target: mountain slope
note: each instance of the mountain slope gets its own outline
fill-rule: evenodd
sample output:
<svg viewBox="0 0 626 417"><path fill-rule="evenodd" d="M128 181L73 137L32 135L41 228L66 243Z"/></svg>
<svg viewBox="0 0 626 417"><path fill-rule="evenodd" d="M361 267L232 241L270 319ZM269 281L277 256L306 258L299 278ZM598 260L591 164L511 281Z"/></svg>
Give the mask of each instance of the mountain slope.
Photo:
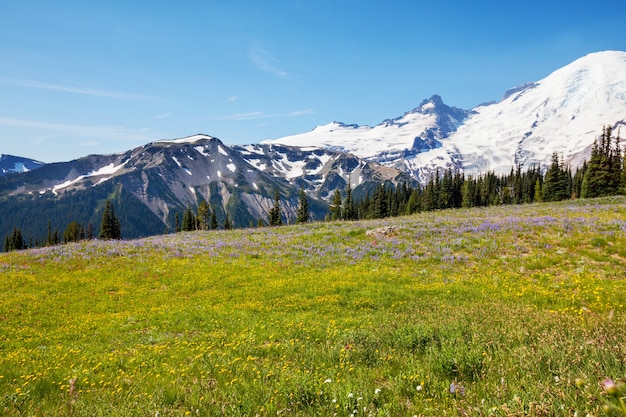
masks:
<svg viewBox="0 0 626 417"><path fill-rule="evenodd" d="M551 154L556 150L571 167L578 167L589 155L594 140L600 133L604 125L618 127L626 123L626 53L608 51L588 55L552 73L548 77L507 94L499 103L475 108L474 113L458 130L449 137L446 148L450 155L462 155L463 169L475 173L490 170L505 172L518 165L529 167L534 164L548 165Z"/></svg>
<svg viewBox="0 0 626 417"><path fill-rule="evenodd" d="M215 209L219 223L223 222L227 213L235 227L246 227L266 219L273 204L274 192L278 190L281 197L281 209L285 223L295 218L298 205L298 195L301 188L307 192L312 219L322 220L328 212L328 201L335 189L344 189L348 183L352 184L354 195L365 194L381 182L411 182L411 178L405 173L340 152L316 148L307 149L270 145L227 146L218 139L205 135L197 135L185 138L157 141L123 153L110 155L91 155L72 161L45 165L37 170L0 178L0 211L10 214L0 217L0 235L9 233L14 226L21 227L27 236L40 237L51 219L53 228L64 229L70 221L91 222L99 229L99 214L106 199L113 199L115 209L121 212L129 228L122 231L124 237L144 236L174 229L176 216L188 207L196 208L203 199ZM29 222L22 213L28 213Z"/></svg>
<svg viewBox="0 0 626 417"><path fill-rule="evenodd" d="M7 175L13 173L26 172L37 169L43 166L45 163L31 159L12 155L0 154L0 176Z"/></svg>
<svg viewBox="0 0 626 417"><path fill-rule="evenodd" d="M403 170L424 184L434 171L449 168L475 175L489 171L504 174L520 164L524 169L536 164L547 166L553 152L557 151L572 168L578 167L589 155L591 146L605 124L617 127L626 123L626 52L606 51L587 55L556 71L543 79L509 90L500 102L479 106L469 111L446 106L437 95L425 101L417 108L396 119L387 120L374 127L350 125L337 122L317 127L312 132L266 141L262 143L308 146L318 146L350 152L360 157Z"/></svg>
<svg viewBox="0 0 626 417"><path fill-rule="evenodd" d="M452 132L469 116L470 112L445 105L440 97L436 95L424 101L416 108L400 117L385 120L374 127L345 124L338 122L316 127L313 131L297 135L261 142L265 144L283 144L302 147L313 146L339 150L350 153L362 158L384 161L391 160L408 152L426 152L435 148L441 147L441 140L445 138Z"/></svg>

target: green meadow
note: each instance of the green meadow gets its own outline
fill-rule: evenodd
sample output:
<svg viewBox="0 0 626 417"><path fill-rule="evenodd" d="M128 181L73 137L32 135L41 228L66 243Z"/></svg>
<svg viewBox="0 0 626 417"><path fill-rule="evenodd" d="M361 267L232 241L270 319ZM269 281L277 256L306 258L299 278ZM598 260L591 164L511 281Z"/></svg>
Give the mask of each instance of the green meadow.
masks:
<svg viewBox="0 0 626 417"><path fill-rule="evenodd" d="M377 221L317 223L270 228L182 233L129 241L95 241L0 254L0 414L4 416L334 416L549 416L622 415L626 370L626 197L434 212Z"/></svg>

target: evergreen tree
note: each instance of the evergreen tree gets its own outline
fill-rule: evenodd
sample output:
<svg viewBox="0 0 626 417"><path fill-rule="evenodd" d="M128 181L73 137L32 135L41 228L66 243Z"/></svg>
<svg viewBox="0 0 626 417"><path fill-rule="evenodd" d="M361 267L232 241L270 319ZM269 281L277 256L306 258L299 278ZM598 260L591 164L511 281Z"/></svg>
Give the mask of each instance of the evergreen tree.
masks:
<svg viewBox="0 0 626 417"><path fill-rule="evenodd" d="M181 230L180 216L178 212L175 215L175 231L176 233L181 232L182 228Z"/></svg>
<svg viewBox="0 0 626 417"><path fill-rule="evenodd" d="M465 208L475 207L476 183L476 182L473 178L469 177L463 184L462 189L462 202L461 206Z"/></svg>
<svg viewBox="0 0 626 417"><path fill-rule="evenodd" d="M198 229L203 230L208 230L210 223L210 208L208 204L205 200L202 200L198 207L198 216L197 214Z"/></svg>
<svg viewBox="0 0 626 417"><path fill-rule="evenodd" d="M105 208L102 217L101 232L100 230L99 238L104 239L121 239L121 229L119 220L116 215L110 201L106 199Z"/></svg>
<svg viewBox="0 0 626 417"><path fill-rule="evenodd" d="M4 247L4 251L7 252L17 250L27 249L26 248L21 230L15 226L11 235L5 237Z"/></svg>
<svg viewBox="0 0 626 417"><path fill-rule="evenodd" d="M299 196L299 203L297 211L297 216L296 223L306 223L310 220L310 215L307 198L304 189L301 188Z"/></svg>
<svg viewBox="0 0 626 417"><path fill-rule="evenodd" d="M209 227L211 230L214 230L218 228L218 224L216 210L215 206L213 205L211 208L211 214L210 218Z"/></svg>
<svg viewBox="0 0 626 417"><path fill-rule="evenodd" d="M372 204L370 206L370 213L369 217L378 219L388 217L389 213L389 209L387 191L385 187L384 183L381 183L374 192Z"/></svg>
<svg viewBox="0 0 626 417"><path fill-rule="evenodd" d="M616 137L616 145L612 148L612 130L610 126L606 126L603 130L599 139L594 142L589 160L583 178L581 189L581 197L588 198L618 194L621 190L623 175L623 168L622 153L620 147L620 139Z"/></svg>
<svg viewBox="0 0 626 417"><path fill-rule="evenodd" d="M454 207L454 192L452 176L451 170L447 169L444 173L440 188L438 208L445 209Z"/></svg>
<svg viewBox="0 0 626 417"><path fill-rule="evenodd" d="M346 198L343 210L343 216L342 216L344 220L356 220L356 212L352 195L351 181L348 178L348 183L346 189Z"/></svg>
<svg viewBox="0 0 626 417"><path fill-rule="evenodd" d="M72 221L66 228L63 234L63 239L65 243L74 242L78 242L85 238L84 230L82 226L76 221Z"/></svg>
<svg viewBox="0 0 626 417"><path fill-rule="evenodd" d="M196 217L193 211L190 206L188 206L183 215L182 230L185 231L191 231L196 230Z"/></svg>
<svg viewBox="0 0 626 417"><path fill-rule="evenodd" d="M225 218L223 226L224 231L225 230L230 230L233 228L231 220L230 220L228 212L226 212Z"/></svg>
<svg viewBox="0 0 626 417"><path fill-rule="evenodd" d="M61 243L60 234L59 230L57 229L55 229L52 234L51 243L53 245L57 245Z"/></svg>
<svg viewBox="0 0 626 417"><path fill-rule="evenodd" d="M93 222L90 221L87 226L86 233L86 239L91 240L95 237L94 236Z"/></svg>
<svg viewBox="0 0 626 417"><path fill-rule="evenodd" d="M269 215L268 222L270 226L278 226L282 225L282 216L280 208L280 195L278 190L276 190L274 196L274 205L270 210Z"/></svg>
<svg viewBox="0 0 626 417"><path fill-rule="evenodd" d="M543 197L543 201L560 201L571 197L569 182L570 182L569 176L567 171L559 160L557 152L555 151L552 156L551 164L546 173L542 189Z"/></svg>
<svg viewBox="0 0 626 417"><path fill-rule="evenodd" d="M541 183L539 179L537 179L535 183L534 190L534 202L542 202L543 200L543 192Z"/></svg>
<svg viewBox="0 0 626 417"><path fill-rule="evenodd" d="M405 209L405 214L412 214L420 211L420 199L421 201L419 189L411 189Z"/></svg>
<svg viewBox="0 0 626 417"><path fill-rule="evenodd" d="M52 240L52 231L51 222L52 221L48 220L47 227L47 235L46 244L49 246L54 244Z"/></svg>
<svg viewBox="0 0 626 417"><path fill-rule="evenodd" d="M425 188L422 198L423 209L426 211L430 211L438 209L438 187L439 181L438 179L439 175L437 171L435 174L431 175L430 179Z"/></svg>
<svg viewBox="0 0 626 417"><path fill-rule="evenodd" d="M332 221L341 219L342 209L342 201L341 194L339 189L335 189L331 202L330 207L330 213L331 215L330 220Z"/></svg>

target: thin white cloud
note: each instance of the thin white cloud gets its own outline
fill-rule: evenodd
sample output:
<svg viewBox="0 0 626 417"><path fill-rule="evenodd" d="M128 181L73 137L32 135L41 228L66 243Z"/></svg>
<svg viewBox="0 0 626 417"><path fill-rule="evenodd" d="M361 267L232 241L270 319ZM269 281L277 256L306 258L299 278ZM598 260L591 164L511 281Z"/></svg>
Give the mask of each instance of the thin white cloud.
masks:
<svg viewBox="0 0 626 417"><path fill-rule="evenodd" d="M56 84L30 80L0 79L0 82L11 85L46 90L63 92L86 95L109 98L123 99L128 100L159 100L160 98L155 96L106 90L79 87Z"/></svg>
<svg viewBox="0 0 626 417"><path fill-rule="evenodd" d="M43 130L49 133L53 132L57 134L79 136L87 138L144 141L148 140L148 129L131 129L118 126L95 126L77 125L53 123L30 120L7 118L0 117L0 125L26 128L38 130Z"/></svg>
<svg viewBox="0 0 626 417"><path fill-rule="evenodd" d="M315 114L315 111L311 109L308 109L304 110L294 111L289 114L289 116L298 116L311 114Z"/></svg>
<svg viewBox="0 0 626 417"><path fill-rule="evenodd" d="M223 118L225 120L232 120L236 121L243 120L250 120L266 118L275 116L261 112L250 112L248 113L239 113L230 115Z"/></svg>
<svg viewBox="0 0 626 417"><path fill-rule="evenodd" d="M100 146L100 142L92 141L89 141L85 142L79 143L79 146L84 147L95 147Z"/></svg>
<svg viewBox="0 0 626 417"><path fill-rule="evenodd" d="M170 112L167 113L154 116L154 119L163 119L171 117L173 114Z"/></svg>
<svg viewBox="0 0 626 417"><path fill-rule="evenodd" d="M295 117L304 115L313 114L316 112L310 108L305 110L293 111L293 112L281 114L274 114L262 112L237 113L223 117L222 120L240 121L243 120L252 120L259 119L276 118Z"/></svg>
<svg viewBox="0 0 626 417"><path fill-rule="evenodd" d="M251 61L255 64L257 68L265 72L272 74L281 78L286 78L288 75L288 73L279 67L277 59L269 52L263 49L253 45L249 52L249 57Z"/></svg>
<svg viewBox="0 0 626 417"><path fill-rule="evenodd" d="M227 98L227 101L230 102L234 102L239 98L236 96L231 96Z"/></svg>

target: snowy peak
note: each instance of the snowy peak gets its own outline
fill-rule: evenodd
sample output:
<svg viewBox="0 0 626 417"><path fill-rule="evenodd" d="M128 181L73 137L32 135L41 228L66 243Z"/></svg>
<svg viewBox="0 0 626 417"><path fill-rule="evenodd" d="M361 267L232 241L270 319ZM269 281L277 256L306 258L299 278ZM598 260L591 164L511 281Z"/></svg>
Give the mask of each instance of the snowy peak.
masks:
<svg viewBox="0 0 626 417"><path fill-rule="evenodd" d="M426 182L433 171L451 168L475 175L488 172L505 173L518 166L526 169L534 165L548 166L554 150L574 169L589 157L591 146L605 124L615 127L626 124L626 51L604 51L587 55L555 71L541 80L527 83L506 91L501 101L480 105L469 111L449 106L437 95L421 102L419 106L397 118L388 119L373 127L345 124L338 122L316 127L314 131L263 142L296 146L315 146L348 152L371 161L375 161L406 171L421 182Z"/></svg>
<svg viewBox="0 0 626 417"><path fill-rule="evenodd" d="M490 170L503 173L516 166L527 168L536 164L548 166L552 152L557 151L572 168L579 167L588 156L592 144L604 125L616 126L624 123L626 116L626 52L607 51L587 55L556 71L541 80L508 91L500 102L475 108L475 113L451 136L448 151L462 159L461 169L476 174Z"/></svg>
<svg viewBox="0 0 626 417"><path fill-rule="evenodd" d="M194 143L202 141L214 140L215 138L211 136L203 134L198 134L190 136L176 139L166 140L160 140L156 143L171 144L185 144Z"/></svg>
<svg viewBox="0 0 626 417"><path fill-rule="evenodd" d="M388 119L373 127L335 122L325 125L316 127L312 132L262 142L266 144L279 144L304 147L314 146L347 152L366 159L383 161L409 153L417 153L442 146L440 140L445 139L471 112L445 105L440 97L436 95L422 102L418 107L398 118Z"/></svg>

